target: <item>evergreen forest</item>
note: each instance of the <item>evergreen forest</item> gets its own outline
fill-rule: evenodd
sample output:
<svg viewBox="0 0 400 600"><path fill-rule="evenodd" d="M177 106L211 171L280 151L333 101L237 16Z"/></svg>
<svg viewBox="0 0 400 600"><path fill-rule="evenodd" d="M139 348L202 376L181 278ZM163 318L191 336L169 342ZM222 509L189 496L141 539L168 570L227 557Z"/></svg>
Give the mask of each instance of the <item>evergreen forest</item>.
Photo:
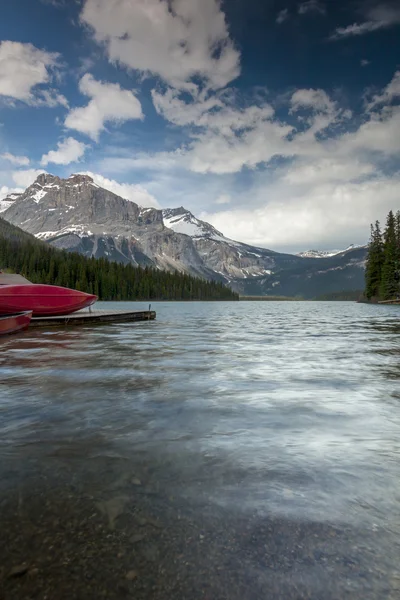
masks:
<svg viewBox="0 0 400 600"><path fill-rule="evenodd" d="M383 232L378 220L371 228L371 235L369 244L365 275L366 279L366 284L365 295L368 299L373 301L397 299L400 295L400 211L395 215L391 210L387 217L386 224Z"/></svg>
<svg viewBox="0 0 400 600"><path fill-rule="evenodd" d="M114 301L127 300L237 300L239 296L220 282L208 281L178 272L168 272L149 267L143 268L109 261L105 259L88 258L82 255L53 248L0 218L0 269L19 273L32 282L57 285L76 289L97 295L100 300Z"/></svg>

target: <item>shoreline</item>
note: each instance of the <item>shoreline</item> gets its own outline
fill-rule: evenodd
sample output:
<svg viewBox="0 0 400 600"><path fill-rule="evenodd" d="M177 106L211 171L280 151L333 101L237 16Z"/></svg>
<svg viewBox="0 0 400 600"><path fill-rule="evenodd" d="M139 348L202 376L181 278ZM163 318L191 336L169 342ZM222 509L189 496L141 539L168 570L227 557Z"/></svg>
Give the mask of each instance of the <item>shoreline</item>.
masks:
<svg viewBox="0 0 400 600"><path fill-rule="evenodd" d="M117 484L113 491L89 490L84 483L66 475L55 477L51 470L33 475L9 492L3 500L0 520L3 542L0 548L0 590L5 600L19 600L23 598L56 598L60 600L75 598L106 598L112 600L133 597L138 600L235 600L321 598L328 600L342 598L359 598L365 600L387 597L396 589L390 577L381 578L379 568L374 567L374 548L368 548L362 534L350 528L326 523L233 513L221 507L188 501L163 490L151 489L134 474L122 487Z"/></svg>

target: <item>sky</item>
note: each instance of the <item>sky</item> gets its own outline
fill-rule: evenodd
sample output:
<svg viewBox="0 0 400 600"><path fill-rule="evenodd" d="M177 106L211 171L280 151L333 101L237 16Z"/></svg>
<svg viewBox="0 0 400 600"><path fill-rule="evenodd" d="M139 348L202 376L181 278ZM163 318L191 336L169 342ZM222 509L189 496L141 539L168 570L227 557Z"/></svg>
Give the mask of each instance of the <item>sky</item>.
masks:
<svg viewBox="0 0 400 600"><path fill-rule="evenodd" d="M400 209L400 5L399 1L338 0L78 0L15 0L3 4L0 25L0 199L15 190L25 189L43 171L67 178L72 173L90 173L98 184L141 205L168 208L183 206L233 239L281 251L342 248L368 241L370 222L384 219L388 211Z"/></svg>

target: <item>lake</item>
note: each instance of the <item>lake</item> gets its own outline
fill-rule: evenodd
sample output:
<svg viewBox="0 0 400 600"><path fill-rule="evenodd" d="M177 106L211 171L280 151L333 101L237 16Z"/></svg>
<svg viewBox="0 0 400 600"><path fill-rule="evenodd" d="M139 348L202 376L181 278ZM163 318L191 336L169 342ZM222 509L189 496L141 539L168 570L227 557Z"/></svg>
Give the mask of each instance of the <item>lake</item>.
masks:
<svg viewBox="0 0 400 600"><path fill-rule="evenodd" d="M208 600L399 598L400 592L400 307L334 302L275 302L151 303L158 316L156 322L51 330L34 330L0 340L0 598L136 598ZM99 308L148 308L146 303L98 303Z"/></svg>

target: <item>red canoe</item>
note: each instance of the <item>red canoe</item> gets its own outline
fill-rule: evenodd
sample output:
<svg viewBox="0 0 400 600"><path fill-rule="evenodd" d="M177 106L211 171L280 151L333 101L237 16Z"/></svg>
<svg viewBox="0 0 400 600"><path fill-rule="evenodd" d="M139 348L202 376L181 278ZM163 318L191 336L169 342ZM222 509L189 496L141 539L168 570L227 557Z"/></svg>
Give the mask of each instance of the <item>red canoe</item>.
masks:
<svg viewBox="0 0 400 600"><path fill-rule="evenodd" d="M56 286L37 284L7 285L0 285L0 314L12 314L24 311L33 311L33 316L54 316L67 315L91 305L97 301L97 296L89 294L76 290Z"/></svg>
<svg viewBox="0 0 400 600"><path fill-rule="evenodd" d="M32 311L27 311L17 314L4 316L0 316L0 335L4 335L14 333L21 330L25 329L29 326L32 316Z"/></svg>

